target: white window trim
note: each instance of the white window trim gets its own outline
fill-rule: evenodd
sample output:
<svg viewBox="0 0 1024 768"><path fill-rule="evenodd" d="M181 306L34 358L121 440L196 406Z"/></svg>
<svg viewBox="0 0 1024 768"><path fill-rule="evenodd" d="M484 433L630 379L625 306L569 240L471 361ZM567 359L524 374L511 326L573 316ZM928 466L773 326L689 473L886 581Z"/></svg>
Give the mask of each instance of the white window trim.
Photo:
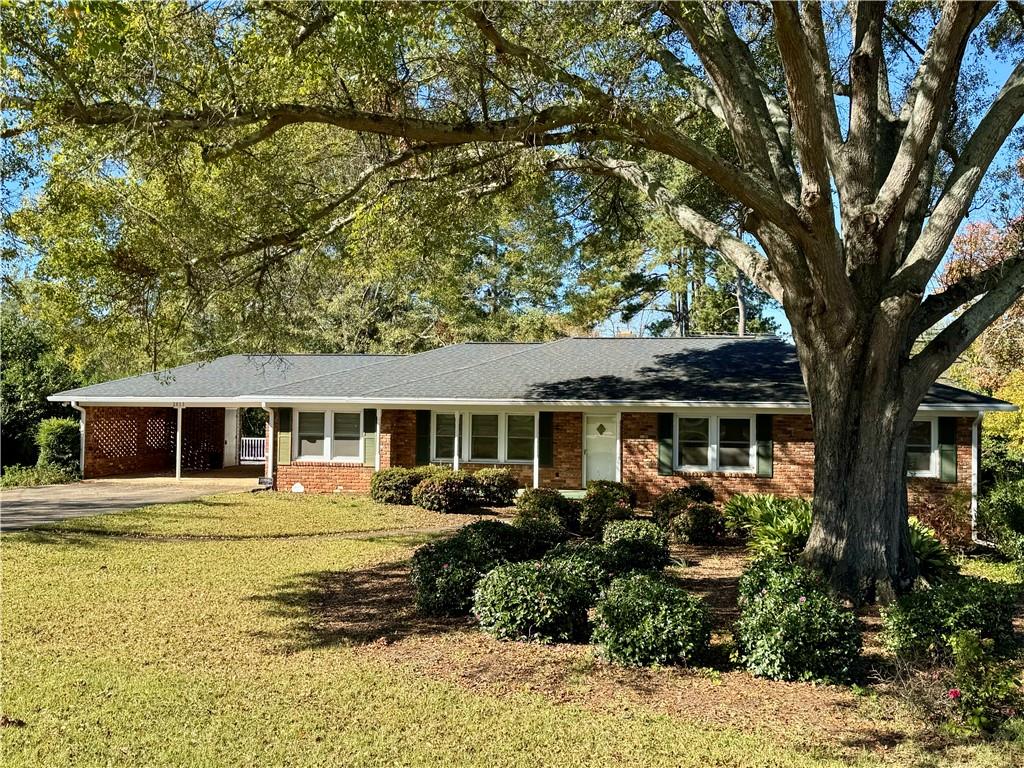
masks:
<svg viewBox="0 0 1024 768"><path fill-rule="evenodd" d="M917 416L911 421L926 422L930 423L931 441L930 463L928 470L907 470L907 477L939 478L939 453L937 416Z"/></svg>
<svg viewBox="0 0 1024 768"><path fill-rule="evenodd" d="M755 414L737 414L697 413L685 411L675 411L673 415L673 457L674 471L683 472L717 472L735 474L756 474L756 447L757 443ZM749 463L744 467L719 466L719 419L733 419L737 420L747 418L750 423ZM707 419L709 423L708 465L686 465L678 464L679 452L679 418L694 418Z"/></svg>
<svg viewBox="0 0 1024 768"><path fill-rule="evenodd" d="M362 464L364 460L365 445L364 416L363 411L343 410L328 410L322 411L324 419L324 453L319 455L299 455L299 445L301 441L298 428L300 413L322 413L319 409L304 410L296 408L294 414L295 435L292 441L292 461L298 463L327 463L350 464ZM357 415L359 420L358 456L333 456L334 431L333 426L335 413Z"/></svg>
<svg viewBox="0 0 1024 768"><path fill-rule="evenodd" d="M483 411L466 413L440 410L442 411L431 411L431 428L430 432L431 450L431 463L453 464L453 458L439 458L436 454L437 433L436 428L436 418L438 414L455 416L459 434L458 457L460 462L476 464L533 466L536 458L536 445L535 450L535 457L527 460L507 458L507 438L508 428L507 421L509 416L531 416L534 421L534 430L538 430L539 416L537 412L510 411ZM477 416L498 416L498 458L486 458L472 455L472 419Z"/></svg>

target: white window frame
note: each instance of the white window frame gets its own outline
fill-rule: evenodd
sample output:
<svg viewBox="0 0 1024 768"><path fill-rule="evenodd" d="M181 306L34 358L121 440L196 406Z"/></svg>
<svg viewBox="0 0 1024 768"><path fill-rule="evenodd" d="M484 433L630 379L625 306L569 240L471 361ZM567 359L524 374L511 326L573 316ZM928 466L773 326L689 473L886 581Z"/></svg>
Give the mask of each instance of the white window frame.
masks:
<svg viewBox="0 0 1024 768"><path fill-rule="evenodd" d="M431 411L430 443L431 463L452 464L453 458L439 458L436 454L437 435L436 418L438 414L454 416L456 420L459 440L458 444L459 462L464 463L498 465L516 465L531 466L535 463L537 448L535 439L534 449L535 457L527 460L507 458L508 417L512 415L532 417L534 422L534 433L538 428L539 415L535 411L495 411L459 412L442 410L440 411ZM496 459L472 456L472 419L477 416L498 416L498 454Z"/></svg>
<svg viewBox="0 0 1024 768"><path fill-rule="evenodd" d="M460 427L459 413L452 411L435 411L431 410L431 416L430 439L430 451L431 463L453 464L454 460L454 454L461 450L462 444L461 435L459 435ZM437 426L436 424L438 415L452 416L455 421L456 433L454 437L455 441L452 458L446 458L438 457L436 453L437 437Z"/></svg>
<svg viewBox="0 0 1024 768"><path fill-rule="evenodd" d="M931 440L931 446L929 468L928 470L907 470L907 477L935 478L939 477L939 453L937 416L923 416L918 415L911 421L918 422L927 422L930 424Z"/></svg>
<svg viewBox="0 0 1024 768"><path fill-rule="evenodd" d="M675 411L673 415L673 460L674 470L680 472L717 472L735 474L754 474L756 470L756 414L738 413L718 413ZM744 467L719 466L719 419L749 420L750 426L749 463ZM709 425L708 465L679 465L679 418L693 418L708 419Z"/></svg>
<svg viewBox="0 0 1024 768"><path fill-rule="evenodd" d="M337 410L327 409L322 411L316 408L306 409L294 408L294 438L292 442L292 461L298 463L321 463L362 464L364 460L365 444L364 416L362 410L355 411L350 409ZM334 413L343 414L358 415L360 428L359 427L358 456L341 456L335 457L333 453L334 433ZM300 413L322 413L324 422L324 452L319 455L299 455L299 448L300 442L298 428Z"/></svg>

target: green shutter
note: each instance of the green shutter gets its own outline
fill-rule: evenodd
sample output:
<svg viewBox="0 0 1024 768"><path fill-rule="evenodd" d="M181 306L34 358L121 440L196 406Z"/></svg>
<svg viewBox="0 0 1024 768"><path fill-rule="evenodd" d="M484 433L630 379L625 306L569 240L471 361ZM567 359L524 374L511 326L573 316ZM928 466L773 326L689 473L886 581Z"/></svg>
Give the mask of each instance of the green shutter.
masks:
<svg viewBox="0 0 1024 768"><path fill-rule="evenodd" d="M417 466L430 464L431 445L430 447L431 414L431 410L416 410L416 443L415 462Z"/></svg>
<svg viewBox="0 0 1024 768"><path fill-rule="evenodd" d="M673 457L673 413L659 413L657 419L658 455L658 475L672 475L674 466Z"/></svg>
<svg viewBox="0 0 1024 768"><path fill-rule="evenodd" d="M368 408L363 410L363 429L364 457L363 466L372 467L376 465L377 442L378 438L377 431L377 416L376 409Z"/></svg>
<svg viewBox="0 0 1024 768"><path fill-rule="evenodd" d="M553 412L539 412L539 465L542 467L554 467L554 437L553 416Z"/></svg>
<svg viewBox="0 0 1024 768"><path fill-rule="evenodd" d="M758 477L773 477L773 416L769 414L757 414L756 419L756 452L757 456L756 473Z"/></svg>
<svg viewBox="0 0 1024 768"><path fill-rule="evenodd" d="M276 460L278 465L288 465L291 463L292 441L292 408L278 408L278 426Z"/></svg>
<svg viewBox="0 0 1024 768"><path fill-rule="evenodd" d="M957 446L956 442L957 422L956 417L939 417L938 422L939 472L940 481L952 483L957 482Z"/></svg>

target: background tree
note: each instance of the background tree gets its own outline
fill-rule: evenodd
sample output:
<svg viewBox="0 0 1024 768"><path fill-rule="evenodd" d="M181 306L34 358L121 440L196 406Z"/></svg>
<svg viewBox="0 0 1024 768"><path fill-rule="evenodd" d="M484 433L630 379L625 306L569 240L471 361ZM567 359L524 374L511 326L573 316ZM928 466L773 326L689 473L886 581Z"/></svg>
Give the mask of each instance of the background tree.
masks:
<svg viewBox="0 0 1024 768"><path fill-rule="evenodd" d="M929 294L928 286L995 159L1024 112L1024 74L1019 3L885 4L754 3L379 5L247 3L23 7L4 16L2 33L10 49L4 87L18 120L4 135L51 152L71 144L110 142L101 153L156 158L202 146L202 158L241 175L289 146L353 142L367 150L364 171L351 170L348 192L323 194L307 165L288 166L300 179L276 189L278 217L299 221L277 230L261 218L260 235L216 258L215 273L244 264L265 272L311 234L330 232L343 212L369 204L378 187L404 175L448 189L488 189L521 172L609 177L634 188L694 238L717 251L783 307L791 325L813 412L816 450L814 524L804 557L846 592L860 599L889 598L912 583L915 573L906 518L905 443L910 424L932 381L1024 292L1024 253ZM681 201L675 173L662 173L665 166L694 169L740 209L743 237ZM1008 75L996 92L985 86L980 52L986 46L1011 59ZM921 346L914 344L927 330L965 304L969 306ZM721 127L721 143L706 142L708 121ZM328 173L330 152L316 150ZM254 233L239 226L240 241Z"/></svg>

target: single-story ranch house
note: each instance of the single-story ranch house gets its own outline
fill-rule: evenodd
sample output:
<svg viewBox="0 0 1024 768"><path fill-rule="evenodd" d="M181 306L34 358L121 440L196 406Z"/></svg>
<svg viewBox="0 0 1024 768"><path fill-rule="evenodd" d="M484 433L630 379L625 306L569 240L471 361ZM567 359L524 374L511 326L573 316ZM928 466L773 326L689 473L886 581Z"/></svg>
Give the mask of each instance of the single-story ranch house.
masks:
<svg viewBox="0 0 1024 768"><path fill-rule="evenodd" d="M721 499L740 491L810 496L813 482L813 446L810 410L793 346L773 337L693 337L685 338L566 338L546 343L465 343L410 355L237 355L62 392L50 398L76 407L82 418L82 471L86 479L124 473L217 469L247 462L262 463L268 483L278 490L305 492L366 491L374 469L441 462L466 471L488 466L509 466L526 486L579 490L593 479L619 480L633 487L643 500L697 477L713 486ZM976 495L980 418L985 411L1013 409L1013 405L937 382L924 401L910 435L907 462L913 506L939 505L955 491L964 499ZM245 408L260 408L270 414L266 437L241 437L239 412Z"/></svg>

